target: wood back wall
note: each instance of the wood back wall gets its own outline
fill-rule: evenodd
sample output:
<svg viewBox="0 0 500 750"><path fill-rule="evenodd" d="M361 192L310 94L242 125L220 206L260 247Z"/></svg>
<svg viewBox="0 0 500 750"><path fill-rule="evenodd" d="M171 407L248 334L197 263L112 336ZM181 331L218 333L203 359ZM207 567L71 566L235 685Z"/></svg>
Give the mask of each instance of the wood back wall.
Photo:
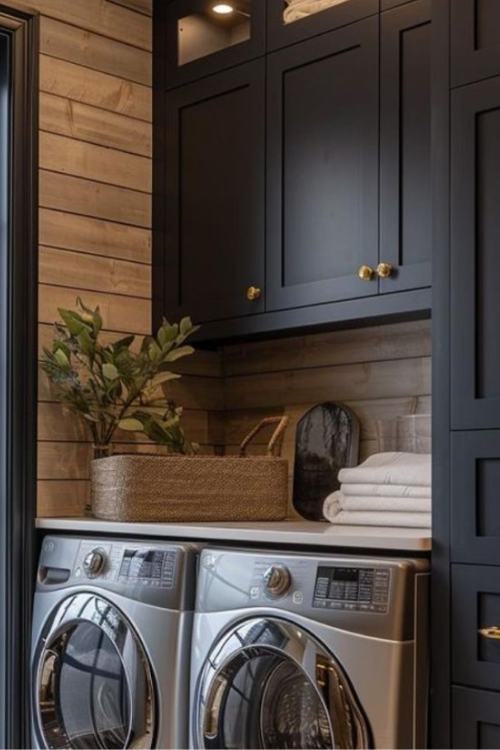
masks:
<svg viewBox="0 0 500 750"><path fill-rule="evenodd" d="M39 326L40 348L49 343L58 307L73 307L79 295L90 305L100 305L108 338L130 333L143 334L151 332L151 305L152 55L152 0L26 0L11 0L12 5L31 8L40 13L40 100L39 172L40 180L39 237L40 251ZM80 515L89 493L88 466L91 450L88 433L55 402L45 378L41 373L39 390L38 515ZM208 446L209 409L221 408L218 356L207 354L186 366L191 373L176 391L186 408L186 424L192 438ZM123 433L117 449L142 450L148 447Z"/></svg>

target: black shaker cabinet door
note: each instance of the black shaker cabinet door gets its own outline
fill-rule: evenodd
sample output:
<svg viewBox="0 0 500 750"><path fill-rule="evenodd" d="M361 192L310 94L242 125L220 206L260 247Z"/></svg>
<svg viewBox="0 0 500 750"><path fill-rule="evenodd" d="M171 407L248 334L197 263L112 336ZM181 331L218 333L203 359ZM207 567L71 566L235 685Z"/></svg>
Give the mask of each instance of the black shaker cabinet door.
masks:
<svg viewBox="0 0 500 750"><path fill-rule="evenodd" d="M500 571L498 566L472 565L452 565L452 662L453 682L466 685L500 691L500 641L497 636L500 632Z"/></svg>
<svg viewBox="0 0 500 750"><path fill-rule="evenodd" d="M452 95L451 192L451 237L452 371L451 375L453 427L458 429L495 428L500 424L500 357L499 334L500 306L500 274L499 251L500 223L500 77L455 90Z"/></svg>
<svg viewBox="0 0 500 750"><path fill-rule="evenodd" d="M452 693L452 748L477 748L481 750L498 750L500 746L500 693L460 687L454 687Z"/></svg>
<svg viewBox="0 0 500 750"><path fill-rule="evenodd" d="M451 477L451 496L453 500L451 511L452 527L452 560L459 562L500 564L500 504L498 500L500 484L500 430L471 430L452 432L451 453L452 464Z"/></svg>
<svg viewBox="0 0 500 750"><path fill-rule="evenodd" d="M452 0L450 4L451 8L451 37L452 41L451 56L451 69L452 85L457 86L500 74L500 2L496 0Z"/></svg>
<svg viewBox="0 0 500 750"><path fill-rule="evenodd" d="M431 0L416 0L381 15L381 126L380 189L380 261L391 264L393 271L388 277L380 279L380 292L393 292L431 285L431 248L432 214L431 191L431 76L430 72L431 52Z"/></svg>
<svg viewBox="0 0 500 750"><path fill-rule="evenodd" d="M164 260L163 264L165 312L170 315L189 314L198 322L234 317L262 311L264 302L264 122L262 116L264 105L264 61L256 61L178 89L168 95L166 103L166 180ZM249 301L246 293L249 287L260 289L262 294Z"/></svg>
<svg viewBox="0 0 500 750"><path fill-rule="evenodd" d="M267 310L274 310L305 306L377 294L378 285L376 280L362 282L357 275L357 268L364 263L376 267L378 251L378 18L371 18L270 55L268 61L267 219Z"/></svg>

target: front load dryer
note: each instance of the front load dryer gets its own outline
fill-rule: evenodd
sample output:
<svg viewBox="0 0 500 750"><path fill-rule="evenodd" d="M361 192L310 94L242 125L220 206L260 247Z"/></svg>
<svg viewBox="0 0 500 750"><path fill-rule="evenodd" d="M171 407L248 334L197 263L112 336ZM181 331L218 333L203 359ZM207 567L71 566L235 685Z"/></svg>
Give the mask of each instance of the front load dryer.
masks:
<svg viewBox="0 0 500 750"><path fill-rule="evenodd" d="M426 746L427 656L426 652L428 564L426 560L382 557L301 554L207 548L201 553L193 633L191 699L191 747L199 748L413 748Z"/></svg>
<svg viewBox="0 0 500 750"><path fill-rule="evenodd" d="M148 540L138 541L98 538L76 538L65 536L48 536L43 540L37 576L32 635L32 740L35 748L180 748L187 747L189 675L189 658L197 549L190 545Z"/></svg>

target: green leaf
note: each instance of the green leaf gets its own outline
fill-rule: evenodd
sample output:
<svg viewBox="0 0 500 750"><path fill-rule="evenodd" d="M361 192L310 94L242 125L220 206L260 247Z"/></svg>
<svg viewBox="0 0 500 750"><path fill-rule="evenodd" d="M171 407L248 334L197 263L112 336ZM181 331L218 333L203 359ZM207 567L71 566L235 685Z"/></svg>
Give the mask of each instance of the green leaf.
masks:
<svg viewBox="0 0 500 750"><path fill-rule="evenodd" d="M121 420L118 424L119 428L125 431L130 431L135 432L140 431L141 433L144 429L142 422L135 418L128 417Z"/></svg>
<svg viewBox="0 0 500 750"><path fill-rule="evenodd" d="M115 365L111 363L107 363L102 366L102 371L105 378L109 380L114 380L119 377L119 373Z"/></svg>
<svg viewBox="0 0 500 750"><path fill-rule="evenodd" d="M164 383L175 379L179 379L182 375L168 371L158 373L158 374L154 376L150 382L151 383L150 387L154 390L157 387Z"/></svg>
<svg viewBox="0 0 500 750"><path fill-rule="evenodd" d="M59 308L58 311L60 315L68 329L69 333L73 336L77 336L83 330L88 329L85 323L77 313Z"/></svg>
<svg viewBox="0 0 500 750"><path fill-rule="evenodd" d="M162 348L166 347L170 343L175 340L178 331L177 326L166 323L160 327L158 331L157 338Z"/></svg>
<svg viewBox="0 0 500 750"><path fill-rule="evenodd" d="M151 361L155 361L161 357L162 352L156 341L152 339L149 346L148 351L148 356Z"/></svg>
<svg viewBox="0 0 500 750"><path fill-rule="evenodd" d="M192 328L193 327L192 322L190 317L184 317L180 322L180 333L185 336Z"/></svg>
<svg viewBox="0 0 500 750"><path fill-rule="evenodd" d="M171 351L166 355L165 360L169 362L175 361L183 357L193 354L195 350L192 346L185 345Z"/></svg>
<svg viewBox="0 0 500 750"><path fill-rule="evenodd" d="M66 354L63 350L59 348L54 353L54 358L57 362L57 363L63 367L68 367L69 365L69 360Z"/></svg>

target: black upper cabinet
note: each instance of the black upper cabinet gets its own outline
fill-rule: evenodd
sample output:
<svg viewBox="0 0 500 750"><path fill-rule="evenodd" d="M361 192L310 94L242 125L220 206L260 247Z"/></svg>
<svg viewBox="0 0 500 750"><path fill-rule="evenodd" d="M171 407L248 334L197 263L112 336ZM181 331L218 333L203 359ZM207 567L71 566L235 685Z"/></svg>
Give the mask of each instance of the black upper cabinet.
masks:
<svg viewBox="0 0 500 750"><path fill-rule="evenodd" d="M381 15L381 75L380 192L380 260L391 264L395 270L389 277L380 279L380 292L391 292L431 286L432 216L431 187L431 0L416 0Z"/></svg>
<svg viewBox="0 0 500 750"><path fill-rule="evenodd" d="M160 24L165 34L164 46L165 52L165 75L167 88L171 88L252 59L265 53L265 0L232 0L228 3L219 3L214 0L162 0L154 4L158 7L155 23ZM218 13L214 10L217 6L231 8L228 13Z"/></svg>
<svg viewBox="0 0 500 750"><path fill-rule="evenodd" d="M164 309L171 315L191 314L199 322L263 311L263 295L249 302L246 295L247 287L264 288L264 121L261 115L264 109L264 60L258 60L171 92L166 102L165 231L163 249Z"/></svg>
<svg viewBox="0 0 500 750"><path fill-rule="evenodd" d="M451 56L451 71L452 85L457 86L500 74L500 2L496 0L451 0L451 37L452 41Z"/></svg>
<svg viewBox="0 0 500 750"><path fill-rule="evenodd" d="M275 50L283 47L338 28L378 13L379 9L379 0L341 0L329 8L310 12L309 16L303 16L304 10L289 8L287 0L268 0L267 7L267 46L269 50Z"/></svg>
<svg viewBox="0 0 500 750"><path fill-rule="evenodd" d="M452 329L451 333L452 361L452 425L456 429L495 428L500 425L500 356L499 335L500 305L500 274L499 251L500 225L500 78L494 78L455 90L452 95L451 195L451 279Z"/></svg>
<svg viewBox="0 0 500 750"><path fill-rule="evenodd" d="M267 253L267 310L276 310L364 296L377 293L377 282L363 283L357 276L357 268L363 264L376 265L378 256L378 18L371 18L273 54L268 58Z"/></svg>

